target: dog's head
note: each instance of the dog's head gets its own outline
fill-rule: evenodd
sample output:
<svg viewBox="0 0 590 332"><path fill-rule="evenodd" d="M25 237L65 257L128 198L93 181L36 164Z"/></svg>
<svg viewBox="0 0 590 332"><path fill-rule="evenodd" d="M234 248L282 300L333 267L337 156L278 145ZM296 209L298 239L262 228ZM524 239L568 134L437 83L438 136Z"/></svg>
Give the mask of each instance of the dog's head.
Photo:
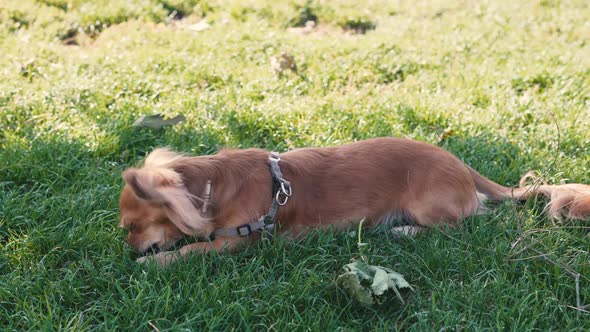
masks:
<svg viewBox="0 0 590 332"><path fill-rule="evenodd" d="M151 249L166 250L185 235L207 235L208 221L201 214L193 202L193 197L187 189L179 173L174 170L174 165L182 161L183 157L166 149L157 149L148 156L141 168L130 168L123 172L123 178L126 183L120 197L120 226L128 231L127 242L139 252L144 253Z"/></svg>

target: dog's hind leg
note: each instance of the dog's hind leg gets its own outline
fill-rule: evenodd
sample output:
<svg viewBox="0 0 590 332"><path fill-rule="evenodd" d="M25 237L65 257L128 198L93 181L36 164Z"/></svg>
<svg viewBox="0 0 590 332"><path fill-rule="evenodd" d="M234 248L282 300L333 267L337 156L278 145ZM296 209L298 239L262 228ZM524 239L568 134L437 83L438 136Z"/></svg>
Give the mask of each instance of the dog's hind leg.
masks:
<svg viewBox="0 0 590 332"><path fill-rule="evenodd" d="M443 224L453 227L459 226L463 218L471 216L480 212L482 205L481 197L476 194L475 189L473 192L467 191L446 193L448 194L427 195L420 201L416 201L408 208L408 212L411 216L415 224L424 227L431 227Z"/></svg>
<svg viewBox="0 0 590 332"><path fill-rule="evenodd" d="M369 227L377 225L381 225L385 227L392 232L395 238L401 238L407 236L414 237L419 233L425 230L425 228L421 226L416 225L415 221L413 216L403 210L396 210L393 212L387 213L377 218L370 218L367 226Z"/></svg>
<svg viewBox="0 0 590 332"><path fill-rule="evenodd" d="M395 227L391 229L395 238L411 237L415 237L417 234L422 232L426 230L426 228L419 226L411 226L407 225L409 226L403 226Z"/></svg>

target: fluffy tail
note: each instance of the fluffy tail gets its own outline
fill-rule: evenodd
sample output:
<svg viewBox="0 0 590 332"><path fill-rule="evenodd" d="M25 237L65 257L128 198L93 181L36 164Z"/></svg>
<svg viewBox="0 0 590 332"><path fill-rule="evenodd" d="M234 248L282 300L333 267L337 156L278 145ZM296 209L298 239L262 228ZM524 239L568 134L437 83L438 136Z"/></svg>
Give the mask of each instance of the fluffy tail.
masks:
<svg viewBox="0 0 590 332"><path fill-rule="evenodd" d="M560 219L564 217L572 219L586 220L590 219L590 185L579 184L547 185L539 181L539 177L533 172L529 172L523 176L519 183L519 188L509 188L498 184L484 177L468 166L470 172L478 192L483 194L489 199L496 201L502 201L508 199L520 201L528 199L529 197L542 195L550 199L547 207L551 217ZM533 180L531 185L525 184Z"/></svg>

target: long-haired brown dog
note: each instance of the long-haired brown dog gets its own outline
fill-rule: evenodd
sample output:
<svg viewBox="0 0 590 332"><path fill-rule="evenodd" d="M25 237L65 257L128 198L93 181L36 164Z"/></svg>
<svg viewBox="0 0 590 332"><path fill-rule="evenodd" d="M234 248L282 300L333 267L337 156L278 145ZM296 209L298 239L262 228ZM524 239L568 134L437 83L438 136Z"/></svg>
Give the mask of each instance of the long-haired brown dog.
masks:
<svg viewBox="0 0 590 332"><path fill-rule="evenodd" d="M479 174L450 153L432 145L407 139L389 138L377 138L334 147L297 149L281 154L279 166L285 179L290 182L292 191L287 203L277 209L276 223L281 231L299 235L307 229L323 227L347 228L365 218L369 226L386 223L398 217L409 219L414 227L404 230L412 232L419 228L442 224L457 225L462 218L479 213L484 200L524 200L537 194L549 197L548 211L551 216L562 216L575 219L586 219L590 217L590 186L581 184L525 186L522 180L520 188L508 188L495 183ZM145 253L151 248L166 250L186 235L208 238L212 233L216 237L208 241L189 244L181 248L178 253L162 252L149 257L164 265L192 251L205 252L212 250L235 249L259 239L261 233L234 234L223 231L236 229L265 215L274 204L273 174L269 162L269 152L261 149L225 150L210 156L187 157L165 149L157 149L148 155L142 167L128 169L122 174L126 183L120 198L121 226L128 230L128 243L140 253Z"/></svg>

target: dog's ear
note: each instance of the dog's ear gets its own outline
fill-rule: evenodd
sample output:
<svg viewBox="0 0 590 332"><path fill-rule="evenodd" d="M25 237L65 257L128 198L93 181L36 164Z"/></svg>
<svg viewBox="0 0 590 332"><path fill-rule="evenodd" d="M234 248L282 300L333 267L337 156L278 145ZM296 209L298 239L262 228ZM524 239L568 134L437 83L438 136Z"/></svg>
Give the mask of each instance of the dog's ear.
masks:
<svg viewBox="0 0 590 332"><path fill-rule="evenodd" d="M178 173L174 172L173 170L162 168L144 168L140 169L134 168L130 168L123 172L122 176L125 181L139 198L147 200L163 202L166 200L162 196L161 190L165 187L173 187L171 188L182 186L182 182Z"/></svg>
<svg viewBox="0 0 590 332"><path fill-rule="evenodd" d="M148 195L143 185L140 185L138 178L138 173L139 173L137 169L132 168L125 170L122 174L122 176L127 185L129 185L137 197L145 200L149 200L150 195Z"/></svg>
<svg viewBox="0 0 590 332"><path fill-rule="evenodd" d="M192 202L191 195L186 188L179 174L172 169L164 168L145 167L140 169L135 168L131 168L123 172L122 176L125 181L131 188L137 197L154 203L158 203L162 204L169 218L183 233L191 235L201 235L207 225L208 220L202 216Z"/></svg>

